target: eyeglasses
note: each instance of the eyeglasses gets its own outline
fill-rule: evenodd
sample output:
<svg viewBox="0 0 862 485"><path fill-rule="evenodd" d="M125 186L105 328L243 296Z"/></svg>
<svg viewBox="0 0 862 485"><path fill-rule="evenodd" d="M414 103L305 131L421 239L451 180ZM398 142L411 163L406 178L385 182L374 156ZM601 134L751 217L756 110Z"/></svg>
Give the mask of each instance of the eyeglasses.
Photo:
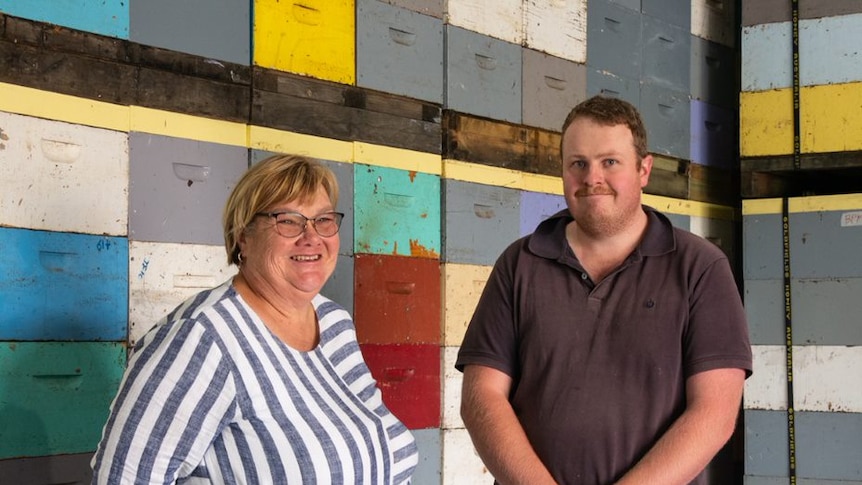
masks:
<svg viewBox="0 0 862 485"><path fill-rule="evenodd" d="M338 233L344 214L337 212L327 212L312 218L307 217L297 212L280 211L278 212L262 212L254 214L257 216L271 217L275 219L275 226L278 233L284 237L295 237L305 232L309 220L316 231L321 237L331 237Z"/></svg>

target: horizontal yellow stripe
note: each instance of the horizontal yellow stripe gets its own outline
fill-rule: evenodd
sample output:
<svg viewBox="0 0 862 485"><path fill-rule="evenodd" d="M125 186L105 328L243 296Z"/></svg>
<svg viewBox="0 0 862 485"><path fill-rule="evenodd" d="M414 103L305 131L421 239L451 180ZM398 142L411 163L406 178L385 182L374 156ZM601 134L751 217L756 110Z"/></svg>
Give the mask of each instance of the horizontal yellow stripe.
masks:
<svg viewBox="0 0 862 485"><path fill-rule="evenodd" d="M377 145L364 142L354 142L354 162L424 173L442 175L442 160L440 155L399 148Z"/></svg>
<svg viewBox="0 0 862 485"><path fill-rule="evenodd" d="M563 195L563 186L561 176L552 176L527 173L523 173L522 182L519 187L523 190L553 194L559 195Z"/></svg>
<svg viewBox="0 0 862 485"><path fill-rule="evenodd" d="M793 213L853 210L862 210L862 194L844 194L835 195L800 197L790 198L788 204L788 212ZM782 214L782 199L777 198L769 199L743 200L742 209L743 215L776 214Z"/></svg>
<svg viewBox="0 0 862 485"><path fill-rule="evenodd" d="M0 83L0 110L12 113L89 126L127 132L129 131L129 107L46 91L5 83Z"/></svg>
<svg viewBox="0 0 862 485"><path fill-rule="evenodd" d="M642 194L642 203L652 207L662 212L674 214L701 217L710 219L733 220L737 219L737 210L732 207L703 202L684 199L679 199L649 194Z"/></svg>
<svg viewBox="0 0 862 485"><path fill-rule="evenodd" d="M442 175L447 179L459 180L494 186L517 189L521 188L523 184L523 172L502 168L449 159L444 159Z"/></svg>
<svg viewBox="0 0 862 485"><path fill-rule="evenodd" d="M212 119L136 106L130 106L130 131L134 131L235 146L248 147L248 138L246 124Z"/></svg>
<svg viewBox="0 0 862 485"><path fill-rule="evenodd" d="M249 129L249 147L279 153L304 155L309 157L336 162L352 163L354 146L352 142L336 140L310 135L289 132L252 125Z"/></svg>
<svg viewBox="0 0 862 485"><path fill-rule="evenodd" d="M802 87L800 94L800 153L825 153L862 150L862 118L859 114L859 107L862 103L862 82ZM793 128L792 89L787 88L758 92L743 92L740 96L740 148L742 157L777 155L788 155L793 153Z"/></svg>

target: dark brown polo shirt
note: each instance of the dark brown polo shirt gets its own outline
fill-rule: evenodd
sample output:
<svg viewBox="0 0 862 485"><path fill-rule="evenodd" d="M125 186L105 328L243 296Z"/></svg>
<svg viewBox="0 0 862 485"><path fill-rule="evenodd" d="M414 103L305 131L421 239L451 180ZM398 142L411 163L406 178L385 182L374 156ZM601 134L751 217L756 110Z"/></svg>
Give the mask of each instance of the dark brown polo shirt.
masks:
<svg viewBox="0 0 862 485"><path fill-rule="evenodd" d="M513 243L497 261L464 338L456 364L459 370L473 363L501 370L513 378L511 403L537 453L560 484L610 484L633 466L685 409L685 378L699 372L719 368L743 368L750 375L752 362L747 326L741 299L725 254L712 243L672 225L666 217L646 206L649 222L643 241L625 262L597 285L589 279L565 240L565 225L573 219L565 210L541 223L535 233Z"/></svg>

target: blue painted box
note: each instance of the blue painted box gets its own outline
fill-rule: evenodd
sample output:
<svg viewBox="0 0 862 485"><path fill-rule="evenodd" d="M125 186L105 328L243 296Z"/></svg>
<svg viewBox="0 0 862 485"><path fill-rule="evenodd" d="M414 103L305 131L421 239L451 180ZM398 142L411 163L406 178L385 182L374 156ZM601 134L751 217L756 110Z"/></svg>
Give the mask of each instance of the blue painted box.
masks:
<svg viewBox="0 0 862 485"><path fill-rule="evenodd" d="M0 340L98 340L119 341L126 339L128 316L128 242L127 238L40 231L12 228L0 228L0 336Z"/></svg>

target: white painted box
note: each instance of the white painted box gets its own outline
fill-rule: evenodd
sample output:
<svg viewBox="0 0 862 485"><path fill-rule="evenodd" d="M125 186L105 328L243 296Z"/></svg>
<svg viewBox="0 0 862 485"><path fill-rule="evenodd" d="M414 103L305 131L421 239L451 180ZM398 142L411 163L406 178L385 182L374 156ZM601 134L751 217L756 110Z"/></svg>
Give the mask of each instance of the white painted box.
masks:
<svg viewBox="0 0 862 485"><path fill-rule="evenodd" d="M538 50L565 59L580 63L586 63L587 29L587 0L524 0L524 21L525 45L531 49Z"/></svg>
<svg viewBox="0 0 862 485"><path fill-rule="evenodd" d="M460 347L443 347L443 361L442 429L453 429L464 428L464 424L460 415L461 393L463 378L463 374L454 367Z"/></svg>
<svg viewBox="0 0 862 485"><path fill-rule="evenodd" d="M127 236L128 230L129 149L127 133L8 113L0 112L0 221L0 225L31 229L117 236Z"/></svg>
<svg viewBox="0 0 862 485"><path fill-rule="evenodd" d="M131 241L129 249L129 345L132 346L161 319L178 305L196 293L220 285L237 272L236 266L228 266L226 253L224 247L217 246L170 243L156 243Z"/></svg>
<svg viewBox="0 0 862 485"><path fill-rule="evenodd" d="M521 0L448 0L445 6L444 22L453 25L475 32L516 44L522 44L524 39L523 5Z"/></svg>
<svg viewBox="0 0 862 485"><path fill-rule="evenodd" d="M859 384L859 377L862 373L862 346L800 346L793 346L793 377L794 409L798 411L862 413L862 388ZM754 373L746 382L744 397L744 409L787 410L787 382L786 351L784 346L760 345L752 348L754 356Z"/></svg>
<svg viewBox="0 0 862 485"><path fill-rule="evenodd" d="M473 446L471 439L466 429L443 430L443 474L442 481L443 485L486 484L494 483L494 478L487 469Z"/></svg>

